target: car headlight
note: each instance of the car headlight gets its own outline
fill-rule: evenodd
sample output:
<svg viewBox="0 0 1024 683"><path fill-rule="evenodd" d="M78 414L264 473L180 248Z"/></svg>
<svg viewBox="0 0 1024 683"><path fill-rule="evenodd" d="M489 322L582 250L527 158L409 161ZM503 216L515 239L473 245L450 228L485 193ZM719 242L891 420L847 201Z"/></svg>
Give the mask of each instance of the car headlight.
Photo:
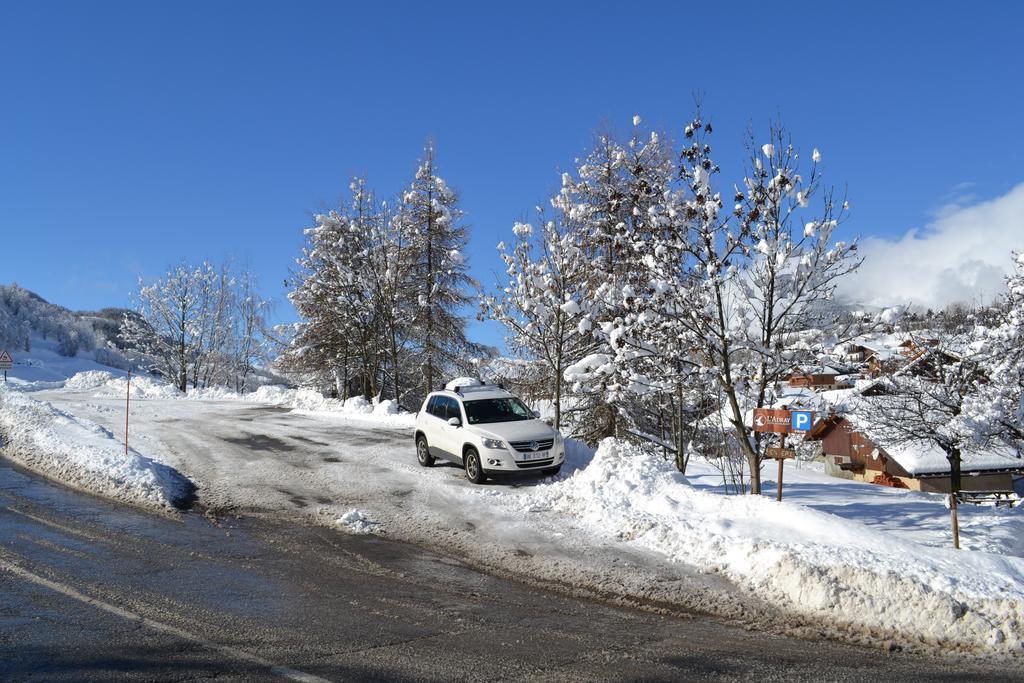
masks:
<svg viewBox="0 0 1024 683"><path fill-rule="evenodd" d="M560 431L556 431L555 434L555 443L560 445L564 443L564 439Z"/></svg>
<svg viewBox="0 0 1024 683"><path fill-rule="evenodd" d="M499 450L507 448L505 444L502 440L497 439L484 438L482 442L485 448Z"/></svg>

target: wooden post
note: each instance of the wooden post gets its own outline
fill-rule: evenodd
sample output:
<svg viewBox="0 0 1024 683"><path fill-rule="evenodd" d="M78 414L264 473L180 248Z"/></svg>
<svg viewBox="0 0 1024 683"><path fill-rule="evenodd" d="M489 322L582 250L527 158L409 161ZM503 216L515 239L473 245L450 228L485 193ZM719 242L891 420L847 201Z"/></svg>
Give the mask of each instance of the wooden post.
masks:
<svg viewBox="0 0 1024 683"><path fill-rule="evenodd" d="M784 458L779 458L778 461L777 494L777 502L782 502L782 497ZM781 448L785 449L786 441L786 433L782 433L781 438Z"/></svg>
<svg viewBox="0 0 1024 683"><path fill-rule="evenodd" d="M129 436L129 418L130 396L131 370L129 368L127 378L126 404L125 423L125 454L127 457L129 450L128 440Z"/></svg>
<svg viewBox="0 0 1024 683"><path fill-rule="evenodd" d="M950 506L952 526L953 543L955 549L960 549L957 504L957 494L951 491L950 498Z"/></svg>

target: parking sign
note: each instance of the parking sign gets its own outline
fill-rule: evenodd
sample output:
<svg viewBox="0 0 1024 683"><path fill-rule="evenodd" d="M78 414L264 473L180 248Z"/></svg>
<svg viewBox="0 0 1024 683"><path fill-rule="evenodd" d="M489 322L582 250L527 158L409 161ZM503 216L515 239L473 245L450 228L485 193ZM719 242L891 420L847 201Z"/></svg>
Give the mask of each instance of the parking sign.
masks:
<svg viewBox="0 0 1024 683"><path fill-rule="evenodd" d="M810 430L813 422L813 411L791 411L791 431L805 432Z"/></svg>

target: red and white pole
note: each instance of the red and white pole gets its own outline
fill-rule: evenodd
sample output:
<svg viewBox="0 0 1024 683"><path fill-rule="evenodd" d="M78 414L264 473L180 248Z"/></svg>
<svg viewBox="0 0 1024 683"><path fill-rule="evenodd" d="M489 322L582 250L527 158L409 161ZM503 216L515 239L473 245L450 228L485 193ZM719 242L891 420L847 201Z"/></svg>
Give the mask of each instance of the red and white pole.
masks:
<svg viewBox="0 0 1024 683"><path fill-rule="evenodd" d="M127 378L126 404L125 423L125 454L127 457L129 448L128 444L129 430L129 417L130 395L131 371L129 368Z"/></svg>

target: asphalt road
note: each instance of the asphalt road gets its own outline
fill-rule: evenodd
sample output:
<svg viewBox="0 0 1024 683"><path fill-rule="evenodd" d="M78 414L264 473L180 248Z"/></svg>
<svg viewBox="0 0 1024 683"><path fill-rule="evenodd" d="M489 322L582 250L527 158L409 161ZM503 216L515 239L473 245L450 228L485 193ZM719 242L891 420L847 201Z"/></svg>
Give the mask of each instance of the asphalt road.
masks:
<svg viewBox="0 0 1024 683"><path fill-rule="evenodd" d="M1016 676L1002 665L953 666L949 663L822 642L811 642L746 631L705 617L668 617L565 597L480 573L454 560L412 546L372 536L351 536L330 529L246 519L211 519L196 511L168 519L66 490L0 463L0 680L322 680L786 680L1007 680Z"/></svg>

